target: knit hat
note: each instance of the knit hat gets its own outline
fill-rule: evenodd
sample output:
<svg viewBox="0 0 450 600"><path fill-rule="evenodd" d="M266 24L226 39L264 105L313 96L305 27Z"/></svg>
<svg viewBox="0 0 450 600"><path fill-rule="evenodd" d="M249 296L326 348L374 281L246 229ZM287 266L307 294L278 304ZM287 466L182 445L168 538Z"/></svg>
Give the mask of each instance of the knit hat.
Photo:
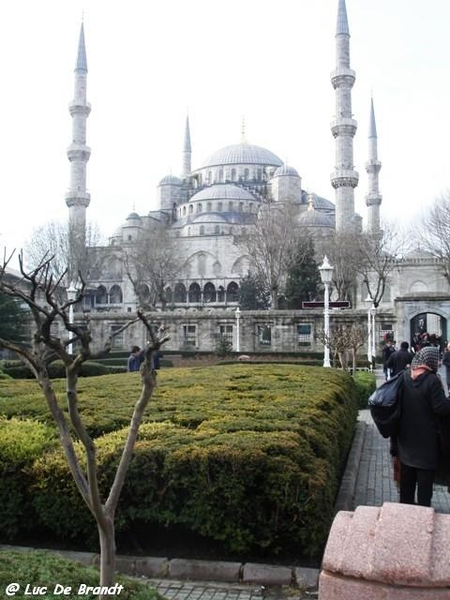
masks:
<svg viewBox="0 0 450 600"><path fill-rule="evenodd" d="M437 372L439 365L439 358L440 356L439 347L429 346L421 349L417 352L413 359L411 363L411 368L414 369L423 366L427 367L434 372Z"/></svg>

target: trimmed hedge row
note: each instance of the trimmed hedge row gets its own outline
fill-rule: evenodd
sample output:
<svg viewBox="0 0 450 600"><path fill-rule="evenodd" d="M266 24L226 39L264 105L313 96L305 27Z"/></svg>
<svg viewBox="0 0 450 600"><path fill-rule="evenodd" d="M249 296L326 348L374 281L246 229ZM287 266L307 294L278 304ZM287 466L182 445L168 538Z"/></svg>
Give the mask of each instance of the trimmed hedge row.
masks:
<svg viewBox="0 0 450 600"><path fill-rule="evenodd" d="M375 374L370 372L358 371L353 376L354 381L356 386L358 397L358 409L366 409L368 405L368 398L373 392L376 388L376 379Z"/></svg>
<svg viewBox="0 0 450 600"><path fill-rule="evenodd" d="M90 377L118 373L126 372L126 365L121 367L112 365L104 365L96 361L87 361L81 366L80 373L80 377ZM4 360L1 365L1 370L7 375L14 379L34 379L34 376L28 367L18 360ZM55 361L49 365L48 370L51 379L65 378L65 368L62 361Z"/></svg>
<svg viewBox="0 0 450 600"><path fill-rule="evenodd" d="M328 369L271 364L184 369L174 369L160 373L160 382L142 427L117 514L117 532L126 531L141 524L181 525L207 538L223 541L226 548L233 553L262 552L272 555L295 551L299 555L317 556L323 548L333 517L333 505L345 459L352 440L357 414L357 393L352 378L344 373ZM0 458L25 488L22 499L36 523L63 538L94 541L96 536L93 521L76 490L61 450L46 432L38 457L31 454L25 471L17 469L15 460L1 451L5 444L0 444ZM135 373L80 381L81 412L84 419L92 417L92 429L98 429L97 418L113 428L128 414L128 420L140 389L140 379ZM104 490L110 485L128 429L120 429L97 438L100 482ZM27 405L4 395L9 382L1 387L0 407L10 411L15 406L19 411ZM0 429L0 440L9 427L5 422ZM43 408L34 417L46 421ZM31 382L21 382L23 394ZM0 532L6 532L0 515ZM39 392L29 389L31 396Z"/></svg>

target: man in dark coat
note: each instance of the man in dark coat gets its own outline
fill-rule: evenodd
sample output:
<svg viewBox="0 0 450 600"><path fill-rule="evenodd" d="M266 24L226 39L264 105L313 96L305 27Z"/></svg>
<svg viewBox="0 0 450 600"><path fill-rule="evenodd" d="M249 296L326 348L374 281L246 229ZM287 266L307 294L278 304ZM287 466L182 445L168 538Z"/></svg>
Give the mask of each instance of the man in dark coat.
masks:
<svg viewBox="0 0 450 600"><path fill-rule="evenodd" d="M417 504L430 507L433 490L433 482L438 462L439 449L438 436L438 416L450 415L450 401L445 395L442 383L436 373L439 365L439 348L430 346L420 349L412 360L410 369L405 371L402 398L402 409L396 438L398 457L400 461L400 502L408 504L414 504L416 488L417 485Z"/></svg>
<svg viewBox="0 0 450 600"><path fill-rule="evenodd" d="M384 376L387 381L390 377L390 371L388 367L388 362L391 356L395 352L395 348L391 340L388 339L385 345L382 350L383 368Z"/></svg>
<svg viewBox="0 0 450 600"><path fill-rule="evenodd" d="M414 356L409 350L409 346L408 342L404 341L400 344L400 349L392 353L389 358L387 363L387 367L391 372L391 376L394 376L404 370L408 366L410 366Z"/></svg>

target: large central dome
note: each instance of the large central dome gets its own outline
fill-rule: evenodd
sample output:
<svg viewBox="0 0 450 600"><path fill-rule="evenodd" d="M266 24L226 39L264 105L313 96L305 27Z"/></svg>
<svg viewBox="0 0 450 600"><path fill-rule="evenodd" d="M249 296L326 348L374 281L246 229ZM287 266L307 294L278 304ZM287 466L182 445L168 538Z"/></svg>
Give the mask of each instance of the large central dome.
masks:
<svg viewBox="0 0 450 600"><path fill-rule="evenodd" d="M204 168L225 165L251 165L253 164L279 167L283 164L279 157L278 157L270 151L262 147L245 143L227 146L211 154L202 164L200 168Z"/></svg>

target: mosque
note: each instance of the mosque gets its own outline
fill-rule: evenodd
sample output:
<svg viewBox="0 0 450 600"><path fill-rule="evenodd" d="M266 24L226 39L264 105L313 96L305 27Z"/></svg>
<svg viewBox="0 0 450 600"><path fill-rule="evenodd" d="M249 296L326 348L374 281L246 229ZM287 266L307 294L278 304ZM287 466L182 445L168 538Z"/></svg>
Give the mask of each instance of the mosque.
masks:
<svg viewBox="0 0 450 600"><path fill-rule="evenodd" d="M354 192L360 180L354 166L353 141L357 128L352 109L352 90L356 76L350 65L350 34L345 0L338 0L335 66L330 78L336 101L336 114L331 124L336 159L331 178L332 201L304 189L299 172L268 149L246 142L244 130L241 142L212 152L203 162L193 168L190 124L187 116L184 135L182 170L179 177L169 174L160 181L157 190L157 209L144 215L132 212L110 237L107 246L86 248L86 211L91 201L86 185L90 148L86 145L87 122L90 111L86 90L88 73L83 24L81 28L75 70L74 98L70 106L73 138L67 152L70 163L70 187L65 199L69 210L69 235L73 273L87 264L86 278L88 291L82 308L89 311L101 341L135 314L138 297L125 268L127 248L138 247L163 227L175 241L181 267L165 288L166 305L155 312L155 325L163 321L171 323L170 349L213 350L219 336L227 336L239 352L276 351L298 351L300 346L312 349L317 347L317 329L322 318L322 311L238 311L240 280L249 272L251 257L234 240L250 230L261 208L267 205L294 206L298 227L309 227L314 236L328 236L332 231L362 230L362 217L355 212ZM377 344L388 331L397 339L411 340L419 321L442 338L447 338L447 320L450 316L450 290L439 269L439 260L419 252L401 259L391 274L385 294L373 322ZM379 233L382 198L379 189L380 161L378 157L375 111L372 99L370 109L368 155L365 165L367 186L366 203L366 231ZM368 308L361 290L352 309L333 313L332 318L353 322L356 316L366 320ZM131 327L125 337L118 337L114 343L120 348L145 343L145 332Z"/></svg>

